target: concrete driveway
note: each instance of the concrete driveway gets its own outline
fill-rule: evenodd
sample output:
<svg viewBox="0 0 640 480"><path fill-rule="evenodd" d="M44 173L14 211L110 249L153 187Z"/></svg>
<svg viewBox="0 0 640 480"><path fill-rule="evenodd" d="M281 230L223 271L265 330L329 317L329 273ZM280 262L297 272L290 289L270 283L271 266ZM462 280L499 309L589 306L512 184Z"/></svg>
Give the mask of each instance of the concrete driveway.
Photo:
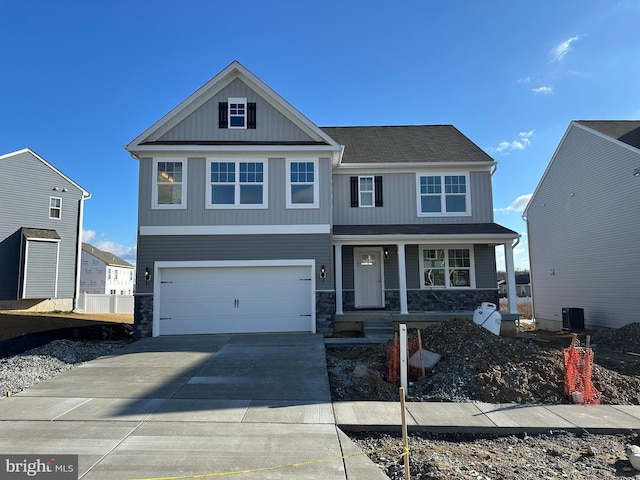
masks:
<svg viewBox="0 0 640 480"><path fill-rule="evenodd" d="M280 479L387 479L366 457L340 458L358 451L346 436L335 427L322 336L309 334L272 334L262 335L161 337L144 339L118 350L117 354L92 361L11 397L0 400L0 454L79 454L79 479L104 479L217 477L226 472L235 479L275 478Z"/></svg>

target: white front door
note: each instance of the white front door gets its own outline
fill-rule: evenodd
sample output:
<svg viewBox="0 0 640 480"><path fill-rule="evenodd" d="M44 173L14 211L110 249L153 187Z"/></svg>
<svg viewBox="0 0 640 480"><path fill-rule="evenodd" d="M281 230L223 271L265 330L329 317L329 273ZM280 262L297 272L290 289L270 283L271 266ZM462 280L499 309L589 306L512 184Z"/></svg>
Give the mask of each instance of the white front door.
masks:
<svg viewBox="0 0 640 480"><path fill-rule="evenodd" d="M382 255L381 250L376 249L356 248L354 251L354 276L355 308L380 308L384 307L383 265L381 261Z"/></svg>

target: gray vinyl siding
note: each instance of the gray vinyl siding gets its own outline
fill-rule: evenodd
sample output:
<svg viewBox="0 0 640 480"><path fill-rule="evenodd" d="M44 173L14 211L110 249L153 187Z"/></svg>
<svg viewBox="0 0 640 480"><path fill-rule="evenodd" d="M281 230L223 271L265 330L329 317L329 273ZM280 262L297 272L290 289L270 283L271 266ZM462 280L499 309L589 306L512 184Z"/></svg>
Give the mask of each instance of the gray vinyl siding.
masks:
<svg viewBox="0 0 640 480"><path fill-rule="evenodd" d="M21 227L55 230L60 237L60 256L58 274L58 298L73 298L75 293L76 263L78 245L77 241L79 210L82 193L77 187L29 153L25 152L0 160L0 165L3 173L0 177L0 203L2 210L2 219L0 223L0 300L14 300L18 298L19 253L23 240L20 233ZM61 219L49 219L49 200L52 196L62 198L62 212ZM52 189L58 187L57 192Z"/></svg>
<svg viewBox="0 0 640 480"><path fill-rule="evenodd" d="M153 161L149 158L140 159L139 192L139 225L168 226L191 225L293 225L318 224L329 225L331 221L331 164L328 158L322 158L318 161L319 201L319 208L286 208L287 170L285 158L269 158L267 162L267 174L268 208L230 209L209 209L205 207L206 199L209 192L208 175L207 171L208 163L205 158L188 158L187 163L187 184L186 188L187 202L187 209L152 209L153 175ZM233 154L217 157L222 160L238 160L248 158Z"/></svg>
<svg viewBox="0 0 640 480"><path fill-rule="evenodd" d="M477 289L497 289L497 277L495 255L495 247L484 245L476 245L473 247L474 255L476 286Z"/></svg>
<svg viewBox="0 0 640 480"><path fill-rule="evenodd" d="M563 307L584 308L586 327L617 327L639 320L640 302L638 268L640 264L640 250L637 245L640 234L640 178L632 176L632 171L640 165L640 154L578 127L571 126L548 168L527 210L527 218L535 318L561 322Z"/></svg>
<svg viewBox="0 0 640 480"><path fill-rule="evenodd" d="M22 294L22 298L28 299L41 298L56 298L57 260L57 242L33 241L28 241L26 249L27 253L25 264L26 285Z"/></svg>
<svg viewBox="0 0 640 480"><path fill-rule="evenodd" d="M273 141L287 142L303 141L315 141L310 136L295 125L268 102L258 95L239 79L236 79L170 130L158 139L162 141ZM219 129L218 124L218 102L227 102L229 97L240 97L247 98L247 102L256 102L256 129Z"/></svg>
<svg viewBox="0 0 640 480"><path fill-rule="evenodd" d="M488 172L471 172L469 179L469 193L471 201L471 216L441 216L419 217L417 209L416 173L390 173L382 174L383 180L383 207L351 207L350 194L350 180L351 174L334 174L333 179L334 211L334 224L339 225L419 224L454 223L488 223L493 222L493 209L492 200L491 177ZM365 170L360 175L369 175Z"/></svg>
<svg viewBox="0 0 640 480"><path fill-rule="evenodd" d="M325 265L327 275L325 279L316 278L316 290L333 290L333 273L331 236L327 234L315 235L307 235L221 235L207 236L203 235L183 236L148 236L142 235L138 237L137 278L137 293L148 293L152 291L153 281L145 284L143 275L146 267L153 271L154 261L230 261L316 259L316 272L319 276L320 266Z"/></svg>

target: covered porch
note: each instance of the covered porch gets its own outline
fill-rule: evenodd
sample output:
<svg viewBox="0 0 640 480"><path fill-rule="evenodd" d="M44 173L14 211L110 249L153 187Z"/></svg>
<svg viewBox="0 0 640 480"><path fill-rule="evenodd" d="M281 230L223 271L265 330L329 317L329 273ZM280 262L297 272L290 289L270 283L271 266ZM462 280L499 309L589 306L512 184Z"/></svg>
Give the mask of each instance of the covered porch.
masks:
<svg viewBox="0 0 640 480"><path fill-rule="evenodd" d="M344 226L335 226L333 235L336 303L335 326L337 332L367 322L379 322L394 325L401 323L420 325L452 318L472 318L475 308L483 302L499 303L495 255L495 246L502 247L507 274L508 312L501 312L505 321L517 319L518 313L516 301L513 250L520 237L517 233L493 223L487 224Z"/></svg>

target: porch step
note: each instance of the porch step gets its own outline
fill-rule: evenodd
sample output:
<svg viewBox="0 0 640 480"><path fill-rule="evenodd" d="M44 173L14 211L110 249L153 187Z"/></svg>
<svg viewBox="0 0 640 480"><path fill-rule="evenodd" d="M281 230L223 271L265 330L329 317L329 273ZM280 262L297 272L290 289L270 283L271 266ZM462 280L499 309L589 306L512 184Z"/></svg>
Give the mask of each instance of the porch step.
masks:
<svg viewBox="0 0 640 480"><path fill-rule="evenodd" d="M379 320L375 321L365 321L362 323L363 327L363 335L372 343L385 343L393 339L394 333L393 323L390 321L382 321Z"/></svg>

